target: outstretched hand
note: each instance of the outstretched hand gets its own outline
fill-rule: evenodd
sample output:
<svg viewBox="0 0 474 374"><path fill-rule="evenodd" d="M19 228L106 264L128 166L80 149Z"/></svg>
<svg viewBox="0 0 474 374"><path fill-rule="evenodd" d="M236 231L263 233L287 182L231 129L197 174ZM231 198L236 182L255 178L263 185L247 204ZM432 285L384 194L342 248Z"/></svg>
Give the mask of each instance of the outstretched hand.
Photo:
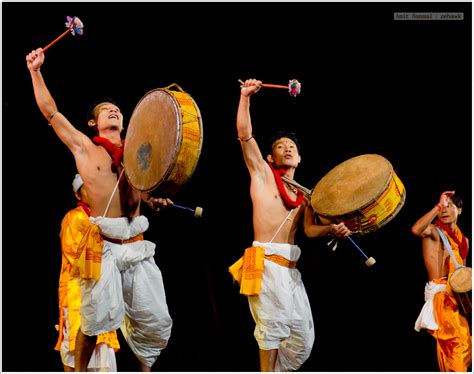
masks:
<svg viewBox="0 0 474 374"><path fill-rule="evenodd" d="M262 82L258 80L254 79L249 79L245 81L241 87L241 94L244 96L248 97L259 91L261 87Z"/></svg>
<svg viewBox="0 0 474 374"><path fill-rule="evenodd" d="M27 68L31 71L38 71L44 62L45 56L42 48L37 48L39 49L34 50L31 52L26 56Z"/></svg>
<svg viewBox="0 0 474 374"><path fill-rule="evenodd" d="M449 199L453 194L454 196L455 191L446 191L441 194L439 202L437 205L440 210L448 206Z"/></svg>

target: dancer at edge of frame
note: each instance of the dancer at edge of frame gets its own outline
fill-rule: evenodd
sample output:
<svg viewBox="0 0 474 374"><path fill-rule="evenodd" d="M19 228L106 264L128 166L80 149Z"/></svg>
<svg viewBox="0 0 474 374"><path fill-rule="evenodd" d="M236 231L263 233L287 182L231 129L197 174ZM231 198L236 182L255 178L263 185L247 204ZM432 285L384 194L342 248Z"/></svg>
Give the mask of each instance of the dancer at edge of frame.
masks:
<svg viewBox="0 0 474 374"><path fill-rule="evenodd" d="M415 331L425 329L437 340L437 357L440 371L466 372L472 364L472 339L468 320L462 314L455 296L450 286L449 280L456 268L449 251L452 253L457 263L465 265L469 249L469 243L457 225L458 218L462 211L463 202L460 196L453 191L446 191L441 194L439 202L416 222L412 228L412 233L422 238L422 246L424 262L428 277L428 281L425 286L425 303L415 323ZM447 238L446 247L443 243L443 236Z"/></svg>
<svg viewBox="0 0 474 374"><path fill-rule="evenodd" d="M140 202L145 200L152 209L158 210L172 204L172 200L152 197L134 190L128 183L122 165L124 142L121 138L123 127L123 116L118 106L110 101L102 102L93 107L88 125L96 130L97 135L91 139L74 127L64 114L60 112L44 81L41 70L45 57L42 47L26 55L27 66L31 76L35 99L40 110L58 137L73 154L77 169L83 180L91 209L90 226L79 249L74 268L75 273L78 277L81 290L81 324L76 338L75 357L75 371L86 371L99 334L114 331L120 327L128 344L139 361L139 371L150 371L161 352L167 345L171 334L172 320L168 311L161 272L154 260L155 244L144 239L143 233L149 228L148 218L140 214Z"/></svg>

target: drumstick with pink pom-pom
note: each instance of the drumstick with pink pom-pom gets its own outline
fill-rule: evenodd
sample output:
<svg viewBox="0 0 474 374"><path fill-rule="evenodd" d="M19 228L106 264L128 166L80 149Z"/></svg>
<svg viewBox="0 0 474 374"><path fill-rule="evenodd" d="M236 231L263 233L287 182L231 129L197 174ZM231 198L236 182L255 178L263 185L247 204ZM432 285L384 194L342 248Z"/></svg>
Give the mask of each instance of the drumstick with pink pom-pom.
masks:
<svg viewBox="0 0 474 374"><path fill-rule="evenodd" d="M274 88L284 89L288 90L290 95L296 97L301 91L301 83L296 80L297 79L292 79L286 87L285 85L269 84L263 83L259 86L263 87ZM243 85L244 83L241 79L237 80Z"/></svg>
<svg viewBox="0 0 474 374"><path fill-rule="evenodd" d="M45 47L43 49L43 53L56 43L70 33L73 35L82 35L83 33L83 26L84 28L82 21L77 17L71 17L67 16L67 21L65 24L67 28L67 30L54 40Z"/></svg>

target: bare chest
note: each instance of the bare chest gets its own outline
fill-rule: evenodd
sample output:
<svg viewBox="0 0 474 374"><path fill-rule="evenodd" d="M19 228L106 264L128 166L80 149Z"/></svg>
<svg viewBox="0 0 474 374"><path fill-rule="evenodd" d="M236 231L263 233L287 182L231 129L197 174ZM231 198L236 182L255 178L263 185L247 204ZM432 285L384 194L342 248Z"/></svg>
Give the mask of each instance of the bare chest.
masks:
<svg viewBox="0 0 474 374"><path fill-rule="evenodd" d="M267 241L276 234L279 235L273 239L279 242L292 242L299 221L301 217L300 212L300 207L293 209L286 206L278 188L267 188L269 189L251 192L253 204L253 214L254 228L256 236L262 240ZM292 195L292 191L288 191L288 195L294 200L296 199L296 194Z"/></svg>

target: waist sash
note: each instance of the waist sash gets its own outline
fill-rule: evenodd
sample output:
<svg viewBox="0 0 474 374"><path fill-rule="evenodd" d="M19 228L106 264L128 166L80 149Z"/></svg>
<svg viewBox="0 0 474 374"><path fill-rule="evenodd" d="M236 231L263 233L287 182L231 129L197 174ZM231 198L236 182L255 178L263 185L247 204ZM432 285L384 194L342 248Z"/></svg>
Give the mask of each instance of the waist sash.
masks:
<svg viewBox="0 0 474 374"><path fill-rule="evenodd" d="M249 296L258 296L260 292L263 275L264 265L264 258L281 266L293 269L296 268L296 261L291 261L279 255L265 255L265 250L260 247L250 247L245 250L244 255L231 266L229 270L234 280L240 284L240 293Z"/></svg>

